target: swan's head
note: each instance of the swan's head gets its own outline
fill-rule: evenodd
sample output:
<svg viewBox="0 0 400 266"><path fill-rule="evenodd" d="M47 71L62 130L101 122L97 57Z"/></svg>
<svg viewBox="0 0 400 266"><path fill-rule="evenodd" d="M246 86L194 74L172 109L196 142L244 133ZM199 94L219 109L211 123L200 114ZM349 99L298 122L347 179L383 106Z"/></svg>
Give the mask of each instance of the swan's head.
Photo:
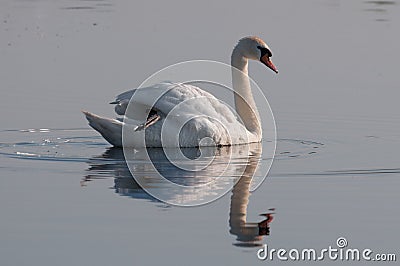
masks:
<svg viewBox="0 0 400 266"><path fill-rule="evenodd" d="M276 73L278 73L277 69L271 60L272 54L271 50L268 46L263 40L258 37L254 36L246 37L240 40L234 50L238 49L243 57L254 60L257 60L261 62L269 68Z"/></svg>

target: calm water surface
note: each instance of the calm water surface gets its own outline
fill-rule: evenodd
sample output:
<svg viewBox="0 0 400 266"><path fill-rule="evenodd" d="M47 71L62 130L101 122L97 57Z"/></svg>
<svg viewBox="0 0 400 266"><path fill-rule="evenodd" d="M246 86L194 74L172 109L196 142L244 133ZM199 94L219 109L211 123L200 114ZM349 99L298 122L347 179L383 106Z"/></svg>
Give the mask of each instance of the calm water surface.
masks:
<svg viewBox="0 0 400 266"><path fill-rule="evenodd" d="M97 0L89 1L4 0L0 2L0 102L1 120L0 143L0 265L105 265L120 264L143 265L246 265L270 263L257 260L256 252L263 243L272 248L326 248L342 235L351 247L389 253L398 253L400 166L399 162L400 122L398 61L400 6L399 1L283 1L267 3L221 1L217 3L146 2ZM244 156L234 149L220 150L216 156L222 166L227 151L237 156L229 174L233 181L241 177L234 189L213 203L193 208L173 207L150 197L134 182L125 163L122 150L110 147L99 135L88 127L80 111L84 109L112 117L114 112L108 104L116 94L139 85L147 77L165 66L186 60L207 59L228 62L231 50L238 38L251 34L259 35L271 45L280 74L275 76L258 63L250 63L250 73L267 96L275 115L278 136L276 158L267 179L256 191L251 192L251 174L260 175L257 163L262 167L271 159L263 157L260 147L251 147L252 154ZM159 149L149 152L156 158L158 169L179 184L198 184L214 178L214 169L204 170L197 176L190 175L169 164ZM136 157L138 166L144 165L142 175L150 175L141 159ZM332 260L324 264L339 264Z"/></svg>

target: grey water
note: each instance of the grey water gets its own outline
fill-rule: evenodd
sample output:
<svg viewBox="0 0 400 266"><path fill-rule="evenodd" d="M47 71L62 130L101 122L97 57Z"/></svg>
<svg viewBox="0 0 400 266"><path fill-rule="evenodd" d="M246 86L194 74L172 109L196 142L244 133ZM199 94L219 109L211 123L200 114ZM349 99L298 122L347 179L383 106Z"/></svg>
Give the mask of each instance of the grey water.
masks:
<svg viewBox="0 0 400 266"><path fill-rule="evenodd" d="M2 0L0 4L0 247L0 265L247 265L272 263L257 259L257 250L266 243L271 248L310 248L321 249L336 245L337 238L346 237L349 247L372 250L376 253L398 253L400 166L399 48L400 1L342 1L338 0L304 1L198 1L194 2L105 0ZM255 34L267 41L273 52L273 59L280 72L277 76L256 61L250 64L250 74L266 95L273 111L277 128L277 151L271 170L262 185L252 192L248 173L257 173L254 159L262 166L270 160L257 153L250 158L236 157L235 167L242 170L239 181L233 190L214 202L197 207L176 207L161 202L144 192L131 176L121 149L113 148L88 126L80 110L87 110L110 117L114 116L112 106L108 105L118 93L136 87L153 73L169 65L187 60L206 59L229 63L231 50L238 38ZM191 176L170 165L162 155L157 158L159 169L175 181L184 184L202 183L214 178L214 172L205 170L198 176ZM340 262L326 259L323 264L336 264ZM155 150L150 153L158 157L161 151ZM274 264L289 263L275 259ZM143 167L143 175L148 175L147 167Z"/></svg>

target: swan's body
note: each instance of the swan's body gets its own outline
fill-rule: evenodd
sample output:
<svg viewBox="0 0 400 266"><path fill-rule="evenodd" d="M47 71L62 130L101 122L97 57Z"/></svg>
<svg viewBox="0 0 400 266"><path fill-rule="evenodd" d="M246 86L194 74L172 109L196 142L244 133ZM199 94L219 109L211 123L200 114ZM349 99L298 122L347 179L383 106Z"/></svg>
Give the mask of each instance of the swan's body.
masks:
<svg viewBox="0 0 400 266"><path fill-rule="evenodd" d="M111 119L98 116L88 112L84 112L91 126L96 130L110 143L115 146L145 147L188 147L222 145L231 145L260 142L262 135L258 112L252 94L248 74L248 59L258 59L276 72L278 72L270 60L271 53L267 45L260 39L256 37L247 37L240 40L233 51L231 61L232 67L232 81L235 92L235 99L236 113L224 103L220 101L211 94L193 85L168 82L156 84L153 86L125 92L117 96L116 100L111 103L116 104L115 110L118 115L123 115L124 119ZM123 128L129 132L129 136L122 144L122 134ZM132 101L133 108L128 108L128 103ZM175 132L177 127L182 127L179 132ZM143 130L145 138L143 142ZM154 102L155 97L159 100Z"/></svg>

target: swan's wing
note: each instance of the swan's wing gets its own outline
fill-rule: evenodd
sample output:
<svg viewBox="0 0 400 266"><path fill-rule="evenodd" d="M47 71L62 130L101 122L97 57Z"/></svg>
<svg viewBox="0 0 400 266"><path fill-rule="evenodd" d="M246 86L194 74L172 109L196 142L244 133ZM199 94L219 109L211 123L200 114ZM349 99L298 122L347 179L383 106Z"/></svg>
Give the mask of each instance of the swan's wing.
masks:
<svg viewBox="0 0 400 266"><path fill-rule="evenodd" d="M112 102L109 103L111 104L117 104L122 101L124 100L128 100L128 102L134 93L135 93L136 89L132 89L132 90L127 91L120 94L116 96L115 100Z"/></svg>
<svg viewBox="0 0 400 266"><path fill-rule="evenodd" d="M143 121L143 115L150 112L155 113L160 112L156 106L161 106L163 107L161 112L168 113L175 105L179 103L179 92L171 93L168 97L164 97L167 92L177 86L179 86L178 84L169 82L165 82L163 83L159 83L152 86L140 88L141 89L133 89L119 94L113 102L110 102L110 104L115 104L115 112L119 115L124 115L130 118ZM132 99L132 105L134 105L129 114L126 114L127 106ZM159 98L163 98L162 100L158 101ZM191 88L185 88L189 90ZM132 98L133 94L135 96Z"/></svg>
<svg viewBox="0 0 400 266"><path fill-rule="evenodd" d="M116 96L115 100L112 102L109 103L111 104L115 104L115 109L114 107L115 112L119 115L124 115L126 111L126 109L133 94L135 93L136 89L132 89L132 90L127 91L120 94Z"/></svg>
<svg viewBox="0 0 400 266"><path fill-rule="evenodd" d="M129 102L134 94L139 91L136 89L131 89L116 96L115 100L109 103L111 104L115 104L115 112L119 115L125 115ZM164 83L159 83L152 86L140 88L140 90L146 90L140 92L145 92L145 97L150 98L152 96L155 97L163 95L164 93L165 92L178 85L177 83L167 82L162 82ZM138 94L135 95L134 101L138 103L138 104L142 104L146 102L148 99L144 99L139 98ZM149 96L150 93L150 97L147 97L146 96Z"/></svg>
<svg viewBox="0 0 400 266"><path fill-rule="evenodd" d="M236 112L226 104L216 98L211 94L194 85L168 82L163 82L152 86L128 91L117 96L118 103L116 107L117 113L135 121L142 121L145 125L152 116L156 115L160 116L160 120L165 119L168 115L177 126L182 125L190 120L193 121L193 127L208 128L213 131L223 131L223 127L232 128L237 128L238 122ZM128 111L126 107L131 100L131 105Z"/></svg>
<svg viewBox="0 0 400 266"><path fill-rule="evenodd" d="M125 115L128 105L131 100L137 105L135 109L141 109L141 105L148 111L152 110L155 105L155 100L163 96L167 92L175 87L183 86L177 83L167 82L162 82L164 83L159 83L152 86L129 90L118 95L116 97L114 101L110 102L110 104L115 104L115 112L119 115ZM171 95L168 97L177 98L181 98L176 93ZM178 103L174 100L175 104L169 105L169 109L174 108L172 107ZM185 89L189 90L193 88L187 87ZM168 105L168 101L163 103ZM132 99L133 94L136 96ZM153 99L153 101L150 100Z"/></svg>
<svg viewBox="0 0 400 266"><path fill-rule="evenodd" d="M199 88L199 87L188 84L166 82L162 83L159 83L152 86L134 90L131 96L133 98L129 98L133 105L145 106L149 111L149 108L154 109L164 114L168 114L177 106L183 104L185 107L185 112L200 114L207 114L211 115L220 113L230 118L236 119L236 115L232 111L226 104L220 101L211 94ZM129 95L128 92L124 95Z"/></svg>

